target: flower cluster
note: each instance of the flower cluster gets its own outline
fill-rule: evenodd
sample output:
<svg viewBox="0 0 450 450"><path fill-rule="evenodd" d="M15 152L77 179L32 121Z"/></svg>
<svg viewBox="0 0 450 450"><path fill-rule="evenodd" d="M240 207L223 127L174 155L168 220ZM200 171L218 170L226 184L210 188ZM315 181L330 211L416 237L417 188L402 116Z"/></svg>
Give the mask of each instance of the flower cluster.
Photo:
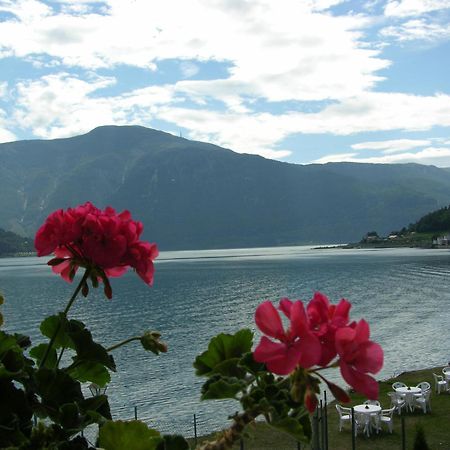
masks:
<svg viewBox="0 0 450 450"><path fill-rule="evenodd" d="M285 331L279 312L270 301L266 301L257 307L255 315L256 325L264 334L254 352L254 359L258 362L265 363L268 370L279 375L287 375L292 373L298 368L307 369L314 373L314 366L325 367L337 357L342 376L349 385L369 398L375 400L378 396L378 383L368 373L376 374L383 366L383 352L380 345L369 340L369 326L366 321L350 322L349 313L351 305L347 300L343 299L336 305L331 304L326 296L317 292L305 308L302 300L292 301L286 298L280 300L278 309L289 319L290 325ZM312 393L306 388L305 403L313 411L315 402L311 398Z"/></svg>
<svg viewBox="0 0 450 450"><path fill-rule="evenodd" d="M154 271L153 261L158 255L158 250L156 244L145 242L139 240L143 227L141 222L133 221L129 212L125 211L119 214L111 207L107 207L102 211L89 202L74 208L69 208L65 211L61 209L50 214L35 236L35 246L38 256L43 256L54 253L55 258L49 262L55 273L59 273L66 281L72 281L78 268L83 267L89 270L92 278L97 277L105 281L105 287L109 285L107 277L121 276L129 267L133 268L146 284L152 284ZM105 292L110 299L112 294L109 287Z"/></svg>

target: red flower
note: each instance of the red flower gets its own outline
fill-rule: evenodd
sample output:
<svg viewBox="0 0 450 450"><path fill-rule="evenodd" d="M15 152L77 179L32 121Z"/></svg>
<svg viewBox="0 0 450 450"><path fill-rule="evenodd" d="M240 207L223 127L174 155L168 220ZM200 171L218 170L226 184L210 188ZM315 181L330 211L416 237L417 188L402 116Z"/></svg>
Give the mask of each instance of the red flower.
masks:
<svg viewBox="0 0 450 450"><path fill-rule="evenodd" d="M318 338L322 346L322 357L318 364L323 367L329 364L331 360L335 357L337 353L335 343L335 334L337 329L346 326L349 321L349 312L352 305L347 300L343 299L336 305L331 304L326 296L320 292L316 292L313 298L309 303L307 307L307 312L311 330Z"/></svg>
<svg viewBox="0 0 450 450"><path fill-rule="evenodd" d="M366 373L376 373L380 371L383 365L383 351L380 345L369 340L370 331L368 323L362 320L357 323L347 327L339 328L336 332L335 339L337 352L340 358L339 362L341 373L346 382L357 391L364 394L369 399L378 399L378 384L375 379Z"/></svg>
<svg viewBox="0 0 450 450"><path fill-rule="evenodd" d="M255 321L258 327L263 333L280 342L274 342L266 336L262 337L254 352L254 359L258 362L265 363L269 371L281 375L289 374L299 365L305 369L314 365L320 360L320 344L318 340L309 330L304 307L301 301L292 302L288 299L281 299L279 309L290 319L290 326L285 332L279 313L270 301L265 301L256 308Z"/></svg>
<svg viewBox="0 0 450 450"><path fill-rule="evenodd" d="M58 210L49 215L45 222L36 233L35 244L38 256L50 255L53 251L56 258L49 262L53 267L53 271L60 274L66 281L72 281L78 267L90 268L92 274L100 277L105 283L105 288L108 283L106 277L111 276L120 276L130 267L134 268L140 277L148 284L152 284L154 270L153 261L158 255L156 244L152 244L138 240L144 228L141 222L133 221L128 211L117 214L113 208L108 207L103 211L88 202L75 208L70 208L66 210ZM110 288L104 290L110 298Z"/></svg>

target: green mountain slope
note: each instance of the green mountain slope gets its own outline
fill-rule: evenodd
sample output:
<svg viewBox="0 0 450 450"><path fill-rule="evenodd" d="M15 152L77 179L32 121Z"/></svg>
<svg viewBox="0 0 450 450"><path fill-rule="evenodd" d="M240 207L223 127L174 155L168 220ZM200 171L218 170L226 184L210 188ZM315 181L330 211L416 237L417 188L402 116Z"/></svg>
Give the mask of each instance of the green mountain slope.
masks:
<svg viewBox="0 0 450 450"><path fill-rule="evenodd" d="M191 141L158 131L135 126L119 127L108 126L97 128L83 136L47 141L20 141L0 145L0 227L31 236L50 212L90 200L100 207L110 205L119 210L129 209L135 218L144 221L146 238L157 242L162 249L238 247L308 243L327 243L359 240L369 228L384 233L412 222L432 210L450 203L450 172L432 166L351 164L298 165L279 162L252 155L239 154L210 144Z"/></svg>

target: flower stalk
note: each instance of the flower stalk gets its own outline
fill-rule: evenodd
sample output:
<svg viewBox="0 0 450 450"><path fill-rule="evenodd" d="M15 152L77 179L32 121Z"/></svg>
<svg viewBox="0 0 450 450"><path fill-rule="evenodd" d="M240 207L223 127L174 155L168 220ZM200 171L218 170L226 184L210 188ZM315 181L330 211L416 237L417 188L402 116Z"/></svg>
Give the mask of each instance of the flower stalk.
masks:
<svg viewBox="0 0 450 450"><path fill-rule="evenodd" d="M66 317L69 311L75 300L82 288L85 284L90 274L90 270L86 269L84 273L82 278L74 291L65 308L62 314ZM44 355L39 365L39 368L43 367L48 357L56 339L61 327L61 322L59 322L56 329L51 338Z"/></svg>

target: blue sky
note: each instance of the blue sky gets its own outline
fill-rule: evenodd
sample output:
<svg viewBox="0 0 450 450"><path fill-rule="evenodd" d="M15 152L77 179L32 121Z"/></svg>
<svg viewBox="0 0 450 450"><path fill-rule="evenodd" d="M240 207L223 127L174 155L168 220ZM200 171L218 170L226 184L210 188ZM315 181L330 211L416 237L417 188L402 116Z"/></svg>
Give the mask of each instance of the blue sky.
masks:
<svg viewBox="0 0 450 450"><path fill-rule="evenodd" d="M380 163L414 162L450 168L450 0L125 0L0 0L0 142L28 139L53 139L81 134L101 125L144 125L193 139L215 143L241 153L252 153L279 160L304 164L334 161L354 161Z"/></svg>

